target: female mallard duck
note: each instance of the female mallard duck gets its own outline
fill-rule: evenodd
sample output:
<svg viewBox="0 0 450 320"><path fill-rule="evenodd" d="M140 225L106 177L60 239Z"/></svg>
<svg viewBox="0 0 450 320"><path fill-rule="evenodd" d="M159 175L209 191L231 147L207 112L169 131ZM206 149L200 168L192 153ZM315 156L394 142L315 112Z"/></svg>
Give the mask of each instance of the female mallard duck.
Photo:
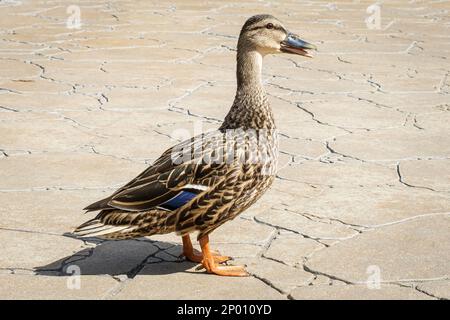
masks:
<svg viewBox="0 0 450 320"><path fill-rule="evenodd" d="M202 264L207 272L226 276L243 276L248 275L242 266L219 265L229 259L210 251L208 234L224 223L234 218L251 205L268 189L274 179L278 155L278 147L273 116L261 80L262 59L265 55L284 52L308 56L307 49L316 49L313 45L299 39L297 35L289 33L277 19L270 15L256 15L246 21L240 33L237 49L237 91L233 104L222 125L218 130L191 138L165 151L149 168L109 197L89 205L85 210L100 212L95 218L78 227L74 232L77 236L88 237L94 236L109 239L125 239L174 232L182 236L183 246L183 253L188 260ZM189 234L197 230L202 253L193 249Z"/></svg>

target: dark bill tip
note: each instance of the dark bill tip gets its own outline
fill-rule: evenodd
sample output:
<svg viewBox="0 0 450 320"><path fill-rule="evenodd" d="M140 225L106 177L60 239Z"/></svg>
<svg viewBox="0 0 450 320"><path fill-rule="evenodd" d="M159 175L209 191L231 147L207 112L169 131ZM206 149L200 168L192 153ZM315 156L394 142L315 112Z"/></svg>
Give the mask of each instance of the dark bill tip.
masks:
<svg viewBox="0 0 450 320"><path fill-rule="evenodd" d="M290 53L298 54L303 56L312 57L309 53L308 50L317 50L316 46L305 41L301 39L296 35L291 33L289 33L286 38L282 43L281 41L281 51L285 52Z"/></svg>

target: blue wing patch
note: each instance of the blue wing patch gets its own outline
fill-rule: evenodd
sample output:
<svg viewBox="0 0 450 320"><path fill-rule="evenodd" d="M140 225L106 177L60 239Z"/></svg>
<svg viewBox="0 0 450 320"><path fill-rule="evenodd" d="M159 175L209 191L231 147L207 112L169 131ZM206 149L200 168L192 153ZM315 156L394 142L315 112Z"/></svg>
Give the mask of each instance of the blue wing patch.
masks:
<svg viewBox="0 0 450 320"><path fill-rule="evenodd" d="M189 191L181 191L181 192L177 194L177 195L158 206L170 210L174 210L179 208L181 207L198 195L198 193L196 193Z"/></svg>

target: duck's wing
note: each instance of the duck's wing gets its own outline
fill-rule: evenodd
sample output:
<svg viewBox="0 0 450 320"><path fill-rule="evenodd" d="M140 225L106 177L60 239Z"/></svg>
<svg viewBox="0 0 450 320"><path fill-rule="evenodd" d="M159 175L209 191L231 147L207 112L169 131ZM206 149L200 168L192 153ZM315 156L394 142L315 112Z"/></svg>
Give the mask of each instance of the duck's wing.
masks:
<svg viewBox="0 0 450 320"><path fill-rule="evenodd" d="M127 184L119 189L109 197L96 202L86 207L85 210L90 211L118 209L129 211L138 211L147 210L157 207L170 210L178 208L212 186L216 184L227 163L214 163L204 160L212 157L219 150L223 150L225 142L222 133L217 131L195 137L182 142L167 150L148 168Z"/></svg>

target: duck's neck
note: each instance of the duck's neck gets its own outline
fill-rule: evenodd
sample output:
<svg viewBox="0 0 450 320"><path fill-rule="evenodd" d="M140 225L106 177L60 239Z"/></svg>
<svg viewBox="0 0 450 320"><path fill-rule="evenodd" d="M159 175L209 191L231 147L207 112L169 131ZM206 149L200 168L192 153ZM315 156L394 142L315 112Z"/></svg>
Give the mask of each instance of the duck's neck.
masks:
<svg viewBox="0 0 450 320"><path fill-rule="evenodd" d="M261 74L262 68L262 55L255 50L239 48L238 45L237 62L237 89L235 99L232 106L223 123L220 129L234 129L238 128L249 129L274 129L275 126L271 109L263 87Z"/></svg>
<svg viewBox="0 0 450 320"><path fill-rule="evenodd" d="M262 69L262 62L263 58L261 54L255 50L247 50L243 49L238 51L237 56L237 67L236 71L237 81L237 86L238 90L248 90L253 88L257 88L263 90L262 79L261 75Z"/></svg>

